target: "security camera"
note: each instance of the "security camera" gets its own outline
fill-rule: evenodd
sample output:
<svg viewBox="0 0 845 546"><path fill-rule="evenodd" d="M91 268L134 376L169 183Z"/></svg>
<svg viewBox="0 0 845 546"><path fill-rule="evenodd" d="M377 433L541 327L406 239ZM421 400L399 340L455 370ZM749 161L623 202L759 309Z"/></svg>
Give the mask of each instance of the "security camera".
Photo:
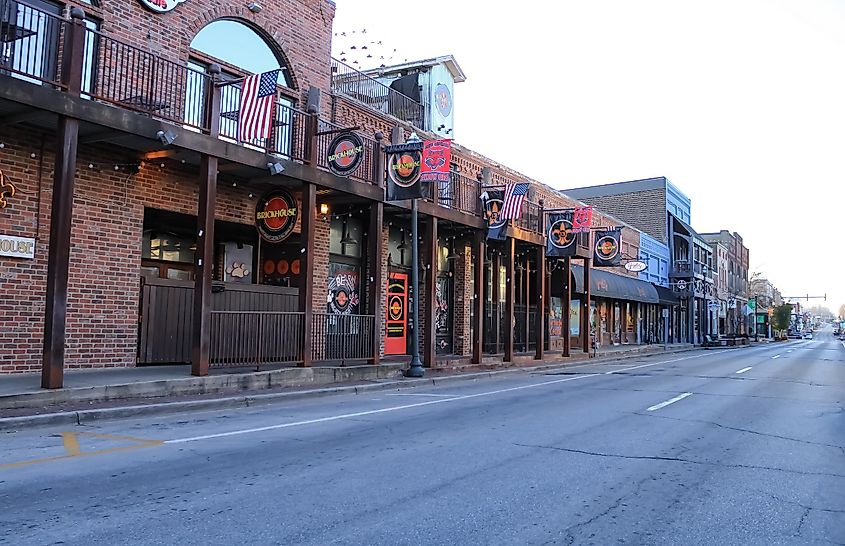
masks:
<svg viewBox="0 0 845 546"><path fill-rule="evenodd" d="M156 135L159 139L164 145L169 145L173 143L178 136L170 130L165 131L159 130Z"/></svg>

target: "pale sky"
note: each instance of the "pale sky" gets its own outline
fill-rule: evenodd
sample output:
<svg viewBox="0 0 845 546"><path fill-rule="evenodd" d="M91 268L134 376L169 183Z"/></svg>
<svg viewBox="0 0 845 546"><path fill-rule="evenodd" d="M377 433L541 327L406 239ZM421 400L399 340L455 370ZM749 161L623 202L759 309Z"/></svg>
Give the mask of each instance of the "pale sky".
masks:
<svg viewBox="0 0 845 546"><path fill-rule="evenodd" d="M367 29L367 40L381 40L392 64L452 53L468 78L455 87L455 141L558 189L665 175L692 199L692 226L701 233L726 229L740 233L751 253L751 271L760 270L787 296L827 294L826 306L836 312L845 298L845 0L563 0L514 3L463 1L428 3L392 0L338 0L334 31L347 31L346 43L338 39L334 46L349 47L352 30Z"/></svg>

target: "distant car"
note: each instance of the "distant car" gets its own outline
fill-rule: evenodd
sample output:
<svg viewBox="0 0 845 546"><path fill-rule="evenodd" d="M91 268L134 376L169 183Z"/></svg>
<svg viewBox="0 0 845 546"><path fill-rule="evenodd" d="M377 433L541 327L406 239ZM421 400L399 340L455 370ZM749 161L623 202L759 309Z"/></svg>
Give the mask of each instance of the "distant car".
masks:
<svg viewBox="0 0 845 546"><path fill-rule="evenodd" d="M813 339L813 335L811 332L807 332L802 335L803 339Z"/></svg>

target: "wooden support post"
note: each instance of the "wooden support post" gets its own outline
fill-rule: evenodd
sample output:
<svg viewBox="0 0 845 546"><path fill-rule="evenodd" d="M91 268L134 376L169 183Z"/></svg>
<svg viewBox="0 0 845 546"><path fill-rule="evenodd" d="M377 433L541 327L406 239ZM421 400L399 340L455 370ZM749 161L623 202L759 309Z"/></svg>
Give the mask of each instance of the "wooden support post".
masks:
<svg viewBox="0 0 845 546"><path fill-rule="evenodd" d="M74 187L78 140L79 120L59 115L57 127L57 146L54 165L46 290L45 318L42 361L42 388L55 389L63 386L67 299ZM65 36L62 64L62 82L66 85L68 94L79 96L81 87L84 41L84 12L78 8L71 8L72 21Z"/></svg>
<svg viewBox="0 0 845 546"><path fill-rule="evenodd" d="M486 248L486 234L482 231L478 231L474 242L475 250L474 275L473 316L473 341L472 364L481 364L483 350L485 285L484 280Z"/></svg>
<svg viewBox="0 0 845 546"><path fill-rule="evenodd" d="M491 258L491 265L492 269L491 274L492 287L491 310L491 324L492 328L491 339L494 344L494 352L498 354L501 338L501 320L502 310L501 306L500 273L500 256L498 252L494 252Z"/></svg>
<svg viewBox="0 0 845 546"><path fill-rule="evenodd" d="M193 308L192 359L191 374L195 376L205 376L209 374L211 326L211 291L214 256L214 233L218 163L218 158L205 154L201 154L200 161L199 196L196 233L197 247L194 258L195 274ZM221 89L215 84L219 79L220 67L212 64L208 69L211 74L212 84L206 96L205 113L206 117L205 124L209 129L210 135L216 137L219 133Z"/></svg>
<svg viewBox="0 0 845 546"><path fill-rule="evenodd" d="M195 254L195 273L193 313L192 364L191 374L195 376L205 376L209 373L211 322L211 299L212 269L214 261L214 229L218 158L203 154L200 163L199 197L198 212L197 247Z"/></svg>
<svg viewBox="0 0 845 546"><path fill-rule="evenodd" d="M369 363L375 365L380 363L380 348L382 337L381 331L382 320L381 311L384 298L384 281L382 277L382 248L384 244L383 229L383 204L379 202L373 202L370 206L370 213L368 231L368 263L370 274L370 282L368 304L368 313L374 316L374 326L372 334L373 351Z"/></svg>
<svg viewBox="0 0 845 546"><path fill-rule="evenodd" d="M591 340L590 333L590 298L591 294L590 287L591 258L584 258L583 276L584 288L584 292L581 301L581 337L583 341L582 348L584 353L589 353Z"/></svg>
<svg viewBox="0 0 845 546"><path fill-rule="evenodd" d="M376 365L380 363L382 337L382 325L383 319L381 311L384 298L384 280L382 274L382 248L385 243L383 233L383 203L373 202L371 204L368 231L369 242L368 257L371 278L370 282L369 313L374 316L373 351L370 363ZM385 135L380 131L375 133L374 156L375 157L373 178L377 187L382 187L384 183L384 155L382 151L382 141Z"/></svg>
<svg viewBox="0 0 845 546"><path fill-rule="evenodd" d="M435 302L437 275L438 245L438 219L431 216L426 223L426 234L424 238L425 251L423 263L425 268L425 314L423 367L432 367L435 362L436 355Z"/></svg>
<svg viewBox="0 0 845 546"><path fill-rule="evenodd" d="M301 215L301 273L303 281L299 291L299 311L304 313L301 345L302 349L301 366L306 367L311 366L312 362L313 299L315 287L314 271L315 225L316 203L316 186L311 183L306 182L302 183Z"/></svg>
<svg viewBox="0 0 845 546"><path fill-rule="evenodd" d="M529 349L530 314L530 261L530 257L526 254L524 269L522 275L523 292L522 296L525 308L524 313L524 320L523 333L525 342L524 352L528 353Z"/></svg>
<svg viewBox="0 0 845 546"><path fill-rule="evenodd" d="M571 357L571 341L570 306L572 290L571 281L571 257L564 258L563 279L563 284L561 312L562 324L561 332L563 337L563 351L562 356L567 357Z"/></svg>
<svg viewBox="0 0 845 546"><path fill-rule="evenodd" d="M514 358L514 337L515 285L514 281L515 265L515 239L511 237L506 240L507 253L506 262L505 305L504 362L513 362Z"/></svg>
<svg viewBox="0 0 845 546"><path fill-rule="evenodd" d="M546 285L545 248L539 245L536 249L536 258L537 264L536 273L537 307L535 315L535 360L543 360L544 356L545 324L545 318L547 313L546 304Z"/></svg>

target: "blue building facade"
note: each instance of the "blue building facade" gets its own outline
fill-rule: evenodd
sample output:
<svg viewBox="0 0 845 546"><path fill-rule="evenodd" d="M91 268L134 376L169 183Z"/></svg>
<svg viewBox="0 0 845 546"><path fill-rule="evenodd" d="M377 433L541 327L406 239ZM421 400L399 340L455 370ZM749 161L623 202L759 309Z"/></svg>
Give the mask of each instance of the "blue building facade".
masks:
<svg viewBox="0 0 845 546"><path fill-rule="evenodd" d="M640 232L639 260L647 263L647 269L639 273L639 279L647 281L665 287L669 287L670 252L669 247L643 232Z"/></svg>

